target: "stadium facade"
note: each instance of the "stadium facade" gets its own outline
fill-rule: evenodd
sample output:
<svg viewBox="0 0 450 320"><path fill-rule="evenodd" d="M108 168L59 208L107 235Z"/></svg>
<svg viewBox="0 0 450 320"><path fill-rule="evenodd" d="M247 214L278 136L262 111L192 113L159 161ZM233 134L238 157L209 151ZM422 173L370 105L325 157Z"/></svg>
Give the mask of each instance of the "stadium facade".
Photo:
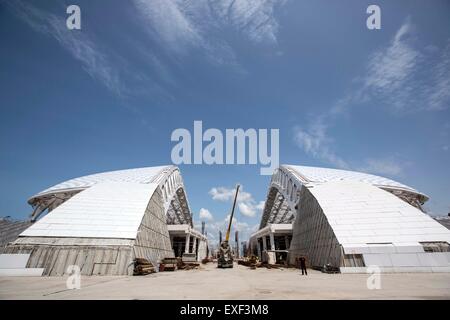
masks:
<svg viewBox="0 0 450 320"><path fill-rule="evenodd" d="M3 248L3 257L28 256L23 270L15 270L19 273L50 275L64 275L71 264L79 266L83 275L132 275L134 258L144 258L156 265L159 260L168 257L181 256L188 253L199 261L207 255L207 240L205 236L193 228L193 221L182 177L178 168L174 166L162 166L115 171L95 174L73 179L60 183L33 196L27 201L33 208L32 219L37 221L21 233L17 239Z"/></svg>
<svg viewBox="0 0 450 320"><path fill-rule="evenodd" d="M389 179L369 174L342 170L301 166L283 165L276 170L272 177L260 224L259 230L252 235L249 242L249 250L264 260L294 264L300 256L306 257L309 265L315 268L320 268L327 264L338 269L343 273L366 272L368 266L377 266L381 272L450 272L450 231L425 213L422 206L429 199L426 195L410 187Z"/></svg>

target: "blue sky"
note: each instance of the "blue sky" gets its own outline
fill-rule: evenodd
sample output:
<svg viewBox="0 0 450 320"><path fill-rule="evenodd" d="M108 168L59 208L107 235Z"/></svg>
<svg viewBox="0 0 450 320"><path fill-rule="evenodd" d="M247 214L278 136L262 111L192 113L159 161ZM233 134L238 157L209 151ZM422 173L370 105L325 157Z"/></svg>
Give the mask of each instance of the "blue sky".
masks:
<svg viewBox="0 0 450 320"><path fill-rule="evenodd" d="M82 29L69 31L66 27L66 9L73 1L12 1L0 1L0 148L1 192L0 215L25 219L31 211L25 200L40 190L67 179L96 172L143 166L171 164L171 132L178 128L193 129L193 120L202 120L204 128L280 128L280 162L358 170L390 177L428 194L431 198L426 207L431 215L444 215L450 211L450 2L433 0L433 5L424 1L265 1L261 0L187 1L179 0L75 1L81 7ZM261 203L266 195L270 177L259 175L260 165L180 165L197 223L200 210L211 212L212 220L207 221L211 235L217 235L231 206L228 193L239 181L245 192L241 202L247 205L245 213L237 211L237 227L244 234L250 233L259 222ZM381 7L381 30L368 30L366 9L370 3Z"/></svg>

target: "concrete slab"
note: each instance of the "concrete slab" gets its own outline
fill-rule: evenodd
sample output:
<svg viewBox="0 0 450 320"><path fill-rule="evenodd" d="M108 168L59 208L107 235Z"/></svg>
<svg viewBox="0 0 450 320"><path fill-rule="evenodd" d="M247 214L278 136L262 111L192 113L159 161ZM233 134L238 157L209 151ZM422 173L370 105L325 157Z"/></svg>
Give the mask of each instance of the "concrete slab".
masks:
<svg viewBox="0 0 450 320"><path fill-rule="evenodd" d="M0 254L0 269L10 269L21 268L25 268L30 256L30 254Z"/></svg>
<svg viewBox="0 0 450 320"><path fill-rule="evenodd" d="M307 276L302 276L298 269L270 269L260 268L253 271L246 267L235 265L234 269L217 269L215 264L209 264L198 270L164 272L140 277L116 276L93 276L81 278L81 290L68 290L66 286L67 277L56 277L0 278L0 299L226 299L346 299L450 299L450 274L442 273L381 274L381 290L368 290L367 285L368 274L325 274L310 269Z"/></svg>
<svg viewBox="0 0 450 320"><path fill-rule="evenodd" d="M5 268L4 269L0 269L0 277L40 277L43 273L45 268Z"/></svg>

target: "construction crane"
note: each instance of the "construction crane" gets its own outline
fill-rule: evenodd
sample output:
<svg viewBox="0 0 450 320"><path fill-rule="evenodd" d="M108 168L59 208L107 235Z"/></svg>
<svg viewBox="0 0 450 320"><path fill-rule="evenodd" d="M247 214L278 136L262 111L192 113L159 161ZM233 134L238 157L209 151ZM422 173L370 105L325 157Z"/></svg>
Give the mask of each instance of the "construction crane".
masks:
<svg viewBox="0 0 450 320"><path fill-rule="evenodd" d="M233 219L238 194L240 186L239 183L236 188L236 191L234 199L231 213L228 228L226 234L225 241L221 242L218 253L218 268L233 268L233 257L231 249L231 247L229 244L229 239L231 230L231 226Z"/></svg>

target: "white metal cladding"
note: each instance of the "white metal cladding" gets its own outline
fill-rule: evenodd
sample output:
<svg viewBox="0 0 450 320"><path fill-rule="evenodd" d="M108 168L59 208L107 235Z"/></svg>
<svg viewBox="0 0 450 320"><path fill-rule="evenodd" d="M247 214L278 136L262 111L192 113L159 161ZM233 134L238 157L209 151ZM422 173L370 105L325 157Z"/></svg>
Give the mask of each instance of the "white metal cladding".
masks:
<svg viewBox="0 0 450 320"><path fill-rule="evenodd" d="M299 191L303 185L316 185L331 181L353 181L366 183L390 191L400 198L419 208L421 204L428 200L427 196L410 187L390 179L385 178L370 174L343 170L302 166L282 165L273 173L260 225L260 229L265 227L269 223L291 223L295 217L295 206L299 200Z"/></svg>
<svg viewBox="0 0 450 320"><path fill-rule="evenodd" d="M153 183L149 184L126 182L100 182L73 196L70 200L65 202L20 234L20 236L45 237L77 237L135 239L149 201L158 185Z"/></svg>
<svg viewBox="0 0 450 320"><path fill-rule="evenodd" d="M169 224L188 224L193 225L192 221L192 217L182 178L178 167L169 165L171 166L160 166L121 170L99 173L73 179L63 182L36 194L27 201L32 205L34 210L31 217L35 220L42 213L47 210L50 212L81 191L104 182L118 182L144 184L154 183L159 185L163 194L164 206Z"/></svg>
<svg viewBox="0 0 450 320"><path fill-rule="evenodd" d="M120 170L93 174L72 179L60 183L42 191L30 198L30 200L48 194L58 193L58 192L76 189L76 190L85 189L101 182L127 182L142 183L144 184L153 182L158 175L165 170L170 169L170 166L159 166L155 167L151 167Z"/></svg>
<svg viewBox="0 0 450 320"><path fill-rule="evenodd" d="M450 242L450 231L426 214L386 191L366 183L351 181L331 181L323 184L308 187L309 191L313 194L323 211L339 242L344 248L345 253L369 253L363 250L370 250L370 246L376 247L388 244L398 247L416 246L421 247L420 242Z"/></svg>
<svg viewBox="0 0 450 320"><path fill-rule="evenodd" d="M286 169L291 169L298 173L298 174L304 183L310 182L321 183L319 182L338 181L356 181L368 183L380 187L387 187L407 190L415 193L419 193L418 191L410 187L390 179L370 174L352 171L315 167L301 166L285 165Z"/></svg>

